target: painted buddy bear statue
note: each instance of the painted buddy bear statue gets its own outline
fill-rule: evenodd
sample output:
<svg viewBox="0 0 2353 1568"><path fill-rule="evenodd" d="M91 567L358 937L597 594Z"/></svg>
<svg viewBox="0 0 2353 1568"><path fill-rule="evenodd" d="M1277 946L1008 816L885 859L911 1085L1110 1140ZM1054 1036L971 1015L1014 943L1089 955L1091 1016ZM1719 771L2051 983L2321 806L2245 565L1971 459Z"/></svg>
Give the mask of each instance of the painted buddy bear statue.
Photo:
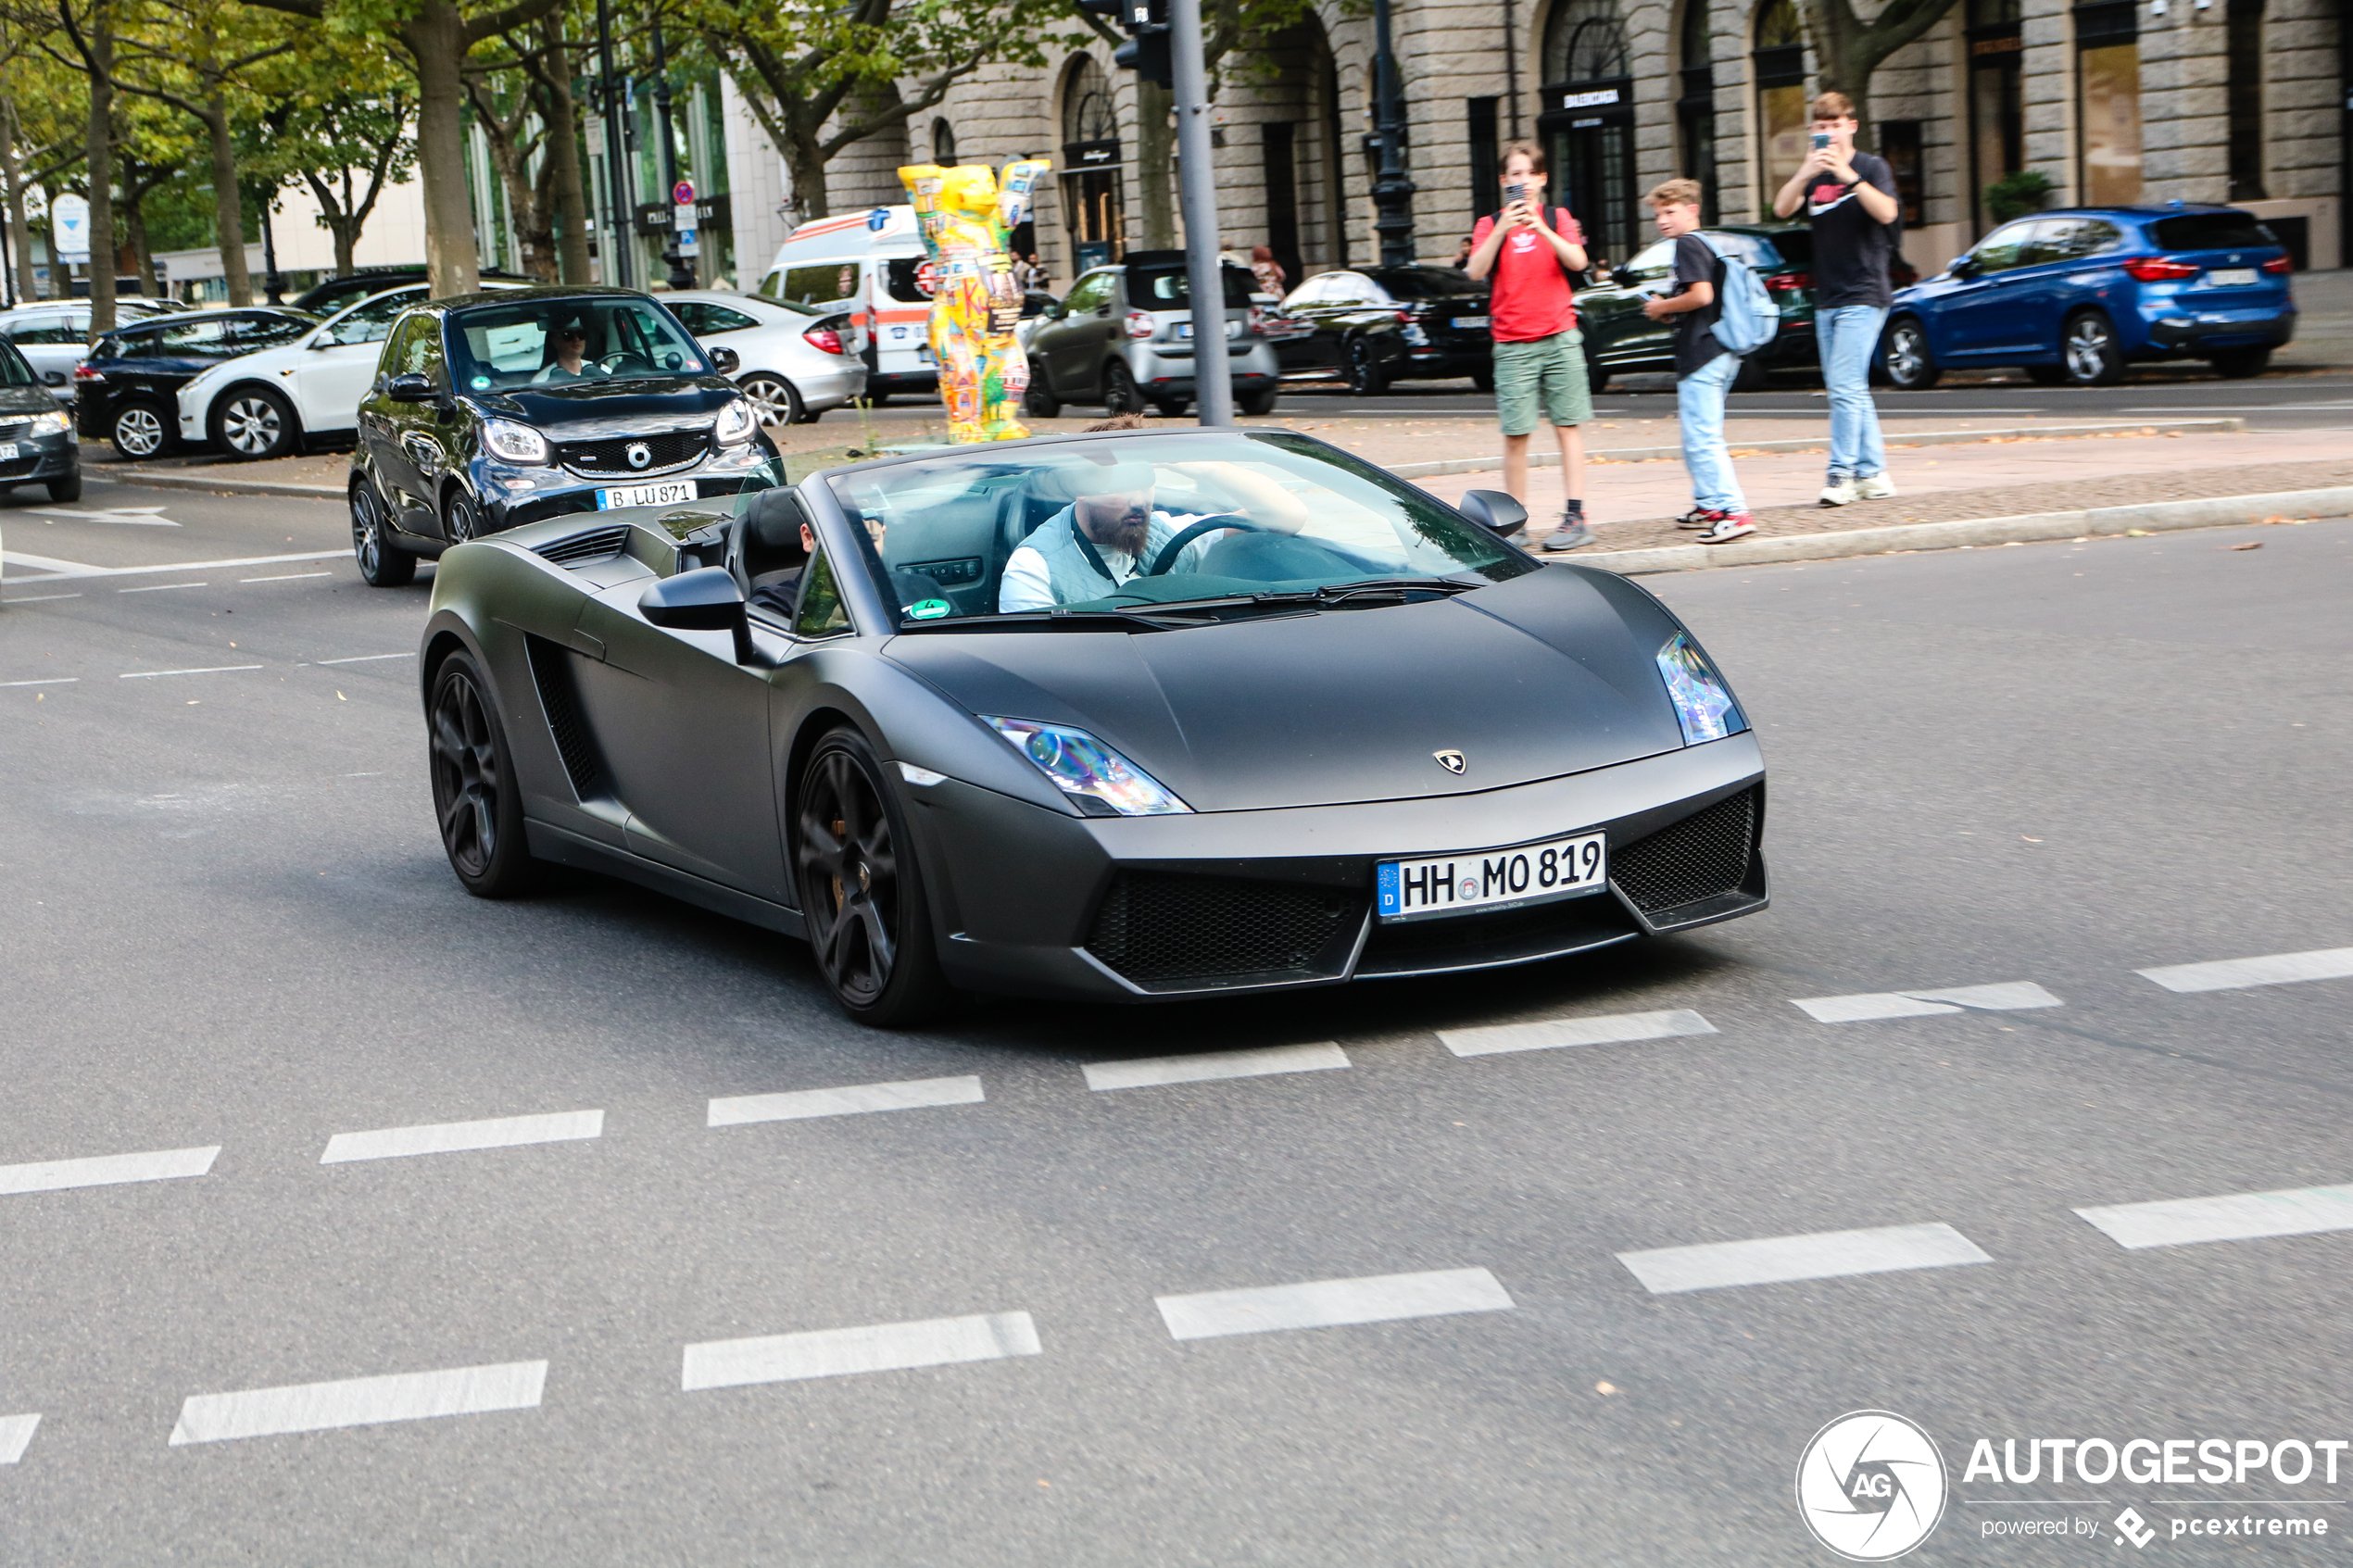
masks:
<svg viewBox="0 0 2353 1568"><path fill-rule="evenodd" d="M1035 182L1051 167L1049 159L1023 159L1005 164L1001 179L987 166L910 165L897 170L912 201L926 252L932 295L929 335L951 441L961 443L1019 439L1029 434L1017 417L1029 377L1026 358L1014 335L1023 303L1008 246L1013 230L1026 220Z"/></svg>

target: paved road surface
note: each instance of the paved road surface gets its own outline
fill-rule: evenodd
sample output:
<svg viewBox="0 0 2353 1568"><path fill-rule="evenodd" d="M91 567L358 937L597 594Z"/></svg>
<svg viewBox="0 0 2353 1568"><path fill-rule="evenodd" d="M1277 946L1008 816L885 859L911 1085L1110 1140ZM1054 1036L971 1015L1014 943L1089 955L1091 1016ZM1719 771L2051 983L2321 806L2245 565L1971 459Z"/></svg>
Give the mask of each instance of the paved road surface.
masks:
<svg viewBox="0 0 2353 1568"><path fill-rule="evenodd" d="M2160 1524L2229 1500L2353 1497L2353 1486L1960 1486L1975 1436L2348 1437L2348 977L2176 991L2136 970L2353 947L2342 862L2353 524L2334 522L1653 578L1738 682L1773 762L1771 912L1687 938L1518 971L1228 1007L1114 1011L996 1002L950 1029L886 1035L839 1021L793 946L599 881L513 905L464 897L434 837L410 659L428 589L369 592L343 561L38 581L11 568L0 649L0 1559L12 1563L1304 1564L1821 1562L1791 1503L1799 1448L1841 1411L1897 1410L1944 1443L1957 1500L1919 1562L2074 1562L2078 1541L1982 1541L1985 1521L2054 1516L2021 1500L2103 1499L2102 1524L2127 1501ZM195 496L167 503L179 530L6 511L9 549L109 566L333 548L335 507ZM2260 1220L2162 1210L2086 1222L2075 1210L2334 1185L2287 1205L2314 1234L2248 1239ZM2231 1561L2341 1561L2310 1539L2247 1544ZM1278 1053L1180 1070L1104 1064L1244 1049ZM751 1098L906 1083L927 1088L777 1101ZM1675 1015L1496 1036L1480 1028ZM1863 1230L1843 1245L1719 1246ZM2345 1504L2284 1511L2353 1528Z"/></svg>

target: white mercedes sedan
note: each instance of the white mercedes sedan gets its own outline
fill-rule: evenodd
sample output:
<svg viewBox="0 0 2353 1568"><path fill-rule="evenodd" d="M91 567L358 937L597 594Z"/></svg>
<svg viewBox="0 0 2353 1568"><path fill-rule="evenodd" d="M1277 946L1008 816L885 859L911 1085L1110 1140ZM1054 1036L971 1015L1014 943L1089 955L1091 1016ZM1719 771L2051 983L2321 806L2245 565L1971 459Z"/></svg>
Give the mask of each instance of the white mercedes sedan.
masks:
<svg viewBox="0 0 2353 1568"><path fill-rule="evenodd" d="M667 292L655 295L706 347L734 349L741 364L734 378L766 425L814 422L824 412L847 405L864 393L868 369L862 356L864 342L846 314L836 307L805 306L714 290Z"/></svg>

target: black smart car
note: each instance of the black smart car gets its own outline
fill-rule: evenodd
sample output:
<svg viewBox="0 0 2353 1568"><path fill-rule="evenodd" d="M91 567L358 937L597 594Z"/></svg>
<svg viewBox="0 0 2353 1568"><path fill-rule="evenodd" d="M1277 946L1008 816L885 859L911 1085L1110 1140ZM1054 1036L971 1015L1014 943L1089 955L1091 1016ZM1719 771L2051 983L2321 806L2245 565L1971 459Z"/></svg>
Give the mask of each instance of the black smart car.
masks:
<svg viewBox="0 0 2353 1568"><path fill-rule="evenodd" d="M725 377L738 368L731 349L706 349L655 299L628 290L583 286L502 290L424 302L393 324L371 389L358 405L358 438L348 488L356 555L364 579L378 586L410 581L418 557L437 558L447 546L567 512L667 505L774 484L778 455L749 401Z"/></svg>
<svg viewBox="0 0 2353 1568"><path fill-rule="evenodd" d="M44 483L52 500L62 502L77 500L82 493L78 441L68 412L61 410L41 377L9 341L0 336L0 495L22 483Z"/></svg>
<svg viewBox="0 0 2353 1568"><path fill-rule="evenodd" d="M251 307L184 312L144 318L122 325L102 338L73 373L79 430L85 438L109 440L123 458L137 459L166 455L179 447L177 392L195 376L223 360L291 343L319 324L319 318L306 311L277 307Z"/></svg>
<svg viewBox="0 0 2353 1568"><path fill-rule="evenodd" d="M1311 277L1284 299L1279 316L1287 323L1305 323L1311 330L1279 339L1276 349L1286 381L1336 374L1357 395L1376 395L1396 380L1472 377L1481 391L1492 390L1492 356L1489 285L1450 267L1409 266L1339 270Z"/></svg>

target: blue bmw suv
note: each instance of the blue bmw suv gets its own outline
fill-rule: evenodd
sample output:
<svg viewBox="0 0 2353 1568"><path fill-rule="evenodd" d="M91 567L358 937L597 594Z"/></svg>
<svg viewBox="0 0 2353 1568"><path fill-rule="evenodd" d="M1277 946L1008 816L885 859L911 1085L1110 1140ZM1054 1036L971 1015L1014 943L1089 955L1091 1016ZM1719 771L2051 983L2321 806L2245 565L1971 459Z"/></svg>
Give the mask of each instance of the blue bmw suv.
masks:
<svg viewBox="0 0 2353 1568"><path fill-rule="evenodd" d="M2290 261L2276 237L2252 216L2235 208L2175 203L2167 206L2065 209L2016 220L1993 232L1941 274L1897 292L1881 343L1879 370L1898 389L1925 389L1946 370L2020 366L2039 384L2112 385L2135 362L2203 358L2226 378L2254 377L2294 334L2296 314L2289 285Z"/></svg>

